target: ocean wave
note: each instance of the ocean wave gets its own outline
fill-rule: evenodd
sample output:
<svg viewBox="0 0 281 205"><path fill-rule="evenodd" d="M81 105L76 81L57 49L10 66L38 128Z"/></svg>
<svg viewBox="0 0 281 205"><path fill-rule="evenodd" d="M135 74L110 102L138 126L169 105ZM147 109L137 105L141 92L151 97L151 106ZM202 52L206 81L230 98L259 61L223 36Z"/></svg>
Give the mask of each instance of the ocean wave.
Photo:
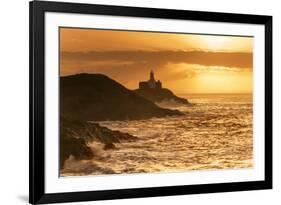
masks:
<svg viewBox="0 0 281 205"><path fill-rule="evenodd" d="M94 143L91 146L95 153L95 157L87 160L80 160L69 159L62 174L65 176L70 175L89 175L131 173L158 172L172 172L192 170L249 168L253 166L253 162L252 111L252 104L247 100L243 101L236 96L234 103L228 103L232 100L227 99L227 103L219 103L215 100L210 100L209 102L199 103L194 106L181 106L180 109L186 115L161 118L155 118L144 120L120 121L102 121L98 123L102 126L138 137L138 141L129 141L116 144L116 149L110 150L106 150L102 149L101 145Z"/></svg>

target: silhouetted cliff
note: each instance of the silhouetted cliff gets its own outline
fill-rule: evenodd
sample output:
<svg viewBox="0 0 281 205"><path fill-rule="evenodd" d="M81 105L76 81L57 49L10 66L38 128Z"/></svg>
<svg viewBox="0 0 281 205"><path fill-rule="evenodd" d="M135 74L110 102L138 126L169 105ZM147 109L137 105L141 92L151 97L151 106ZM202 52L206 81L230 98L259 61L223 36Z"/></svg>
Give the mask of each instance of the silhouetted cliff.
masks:
<svg viewBox="0 0 281 205"><path fill-rule="evenodd" d="M118 120L128 120L145 119L153 117L162 117L172 115L181 115L182 113L177 110L164 109L159 107L152 102L140 96L134 92L125 88L124 86L104 75L100 74L78 74L76 75L68 76L60 78L60 107L61 115L71 119L86 121Z"/></svg>

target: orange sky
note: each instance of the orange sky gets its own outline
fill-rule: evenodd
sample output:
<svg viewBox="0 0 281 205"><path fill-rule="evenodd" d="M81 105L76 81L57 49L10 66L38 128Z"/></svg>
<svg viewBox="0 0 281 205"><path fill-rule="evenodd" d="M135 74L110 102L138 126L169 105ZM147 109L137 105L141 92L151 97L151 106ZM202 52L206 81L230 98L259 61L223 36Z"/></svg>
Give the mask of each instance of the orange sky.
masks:
<svg viewBox="0 0 281 205"><path fill-rule="evenodd" d="M172 90L176 93L252 93L252 60L253 38L249 37L238 37L205 35L144 32L122 31L87 29L82 29L60 28L60 69L61 75L69 75L82 72L93 73L102 73L119 82L130 89L137 89L139 81L148 80L149 70L154 69L156 79L162 81L163 86Z"/></svg>

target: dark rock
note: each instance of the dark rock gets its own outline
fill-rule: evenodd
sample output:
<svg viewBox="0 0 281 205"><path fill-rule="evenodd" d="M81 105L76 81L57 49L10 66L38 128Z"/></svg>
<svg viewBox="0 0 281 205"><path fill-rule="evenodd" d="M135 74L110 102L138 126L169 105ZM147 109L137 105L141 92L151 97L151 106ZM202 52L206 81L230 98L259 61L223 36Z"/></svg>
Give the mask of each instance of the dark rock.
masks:
<svg viewBox="0 0 281 205"><path fill-rule="evenodd" d="M68 76L60 78L60 105L61 115L71 119L75 119L85 121L119 120L130 120L145 119L153 117L163 117L173 115L182 115L181 111L161 108L152 102L140 96L134 92L125 88L124 86L102 74L78 74L76 75Z"/></svg>
<svg viewBox="0 0 281 205"><path fill-rule="evenodd" d="M182 104L189 104L188 100L184 98L177 97L173 92L168 89L164 88L160 88L156 89L146 88L148 89L138 89L133 91L138 94L140 96L155 103L159 103L165 101L171 101Z"/></svg>
<svg viewBox="0 0 281 205"><path fill-rule="evenodd" d="M112 143L109 143L105 144L103 148L104 150L115 149L116 148L114 144Z"/></svg>
<svg viewBox="0 0 281 205"><path fill-rule="evenodd" d="M65 160L71 155L75 157L75 159L89 159L95 156L94 155L91 149L88 144L93 141L98 141L104 144L104 149L111 149L115 147L113 143L118 143L122 141L130 141L137 140L138 138L127 133L123 133L118 131L114 131L95 123L84 122L76 120L71 120L66 118L62 116L60 123L60 168L62 168Z"/></svg>
<svg viewBox="0 0 281 205"><path fill-rule="evenodd" d="M89 159L93 157L94 156L92 150L87 145L87 143L85 139L81 138L76 138L76 137L72 135L73 134L65 129L62 129L61 131L60 144L60 166L62 169L64 161L71 155L75 157L77 159Z"/></svg>

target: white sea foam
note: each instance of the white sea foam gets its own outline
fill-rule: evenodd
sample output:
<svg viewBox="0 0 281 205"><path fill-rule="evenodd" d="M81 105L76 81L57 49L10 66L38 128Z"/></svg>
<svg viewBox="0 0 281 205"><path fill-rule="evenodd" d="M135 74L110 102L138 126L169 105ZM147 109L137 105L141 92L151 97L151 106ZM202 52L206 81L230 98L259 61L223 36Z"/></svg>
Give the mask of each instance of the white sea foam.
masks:
<svg viewBox="0 0 281 205"><path fill-rule="evenodd" d="M167 107L181 110L186 115L162 118L154 118L147 120L121 121L110 121L98 122L103 126L140 137L138 141L132 142L124 142L120 144L116 144L117 149L103 151L101 144L95 142L90 145L96 156L91 160L84 160L83 162L71 161L68 160L63 171L63 176L72 175L82 175L116 173L131 173L148 172L175 171L211 169L247 168L253 166L252 161L253 148L252 125L252 95L190 95L187 97L193 104L193 106L173 105L166 104Z"/></svg>

